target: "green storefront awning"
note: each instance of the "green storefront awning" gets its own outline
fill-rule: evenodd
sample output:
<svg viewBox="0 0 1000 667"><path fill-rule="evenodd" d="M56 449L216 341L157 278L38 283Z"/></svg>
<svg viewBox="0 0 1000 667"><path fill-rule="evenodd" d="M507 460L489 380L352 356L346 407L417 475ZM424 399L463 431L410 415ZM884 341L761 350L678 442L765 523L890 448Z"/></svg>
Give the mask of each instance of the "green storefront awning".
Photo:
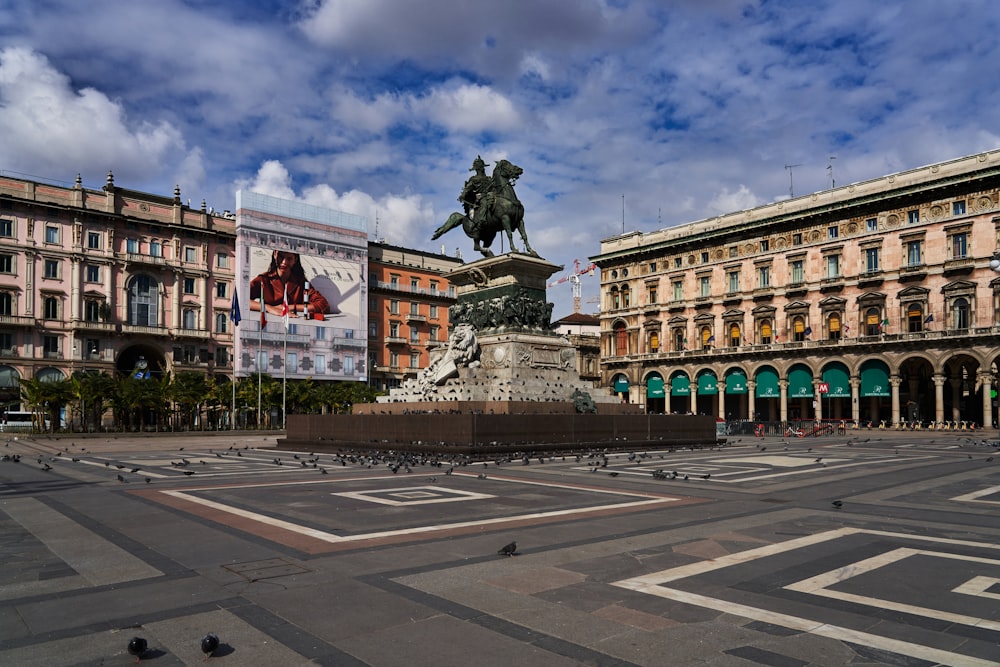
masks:
<svg viewBox="0 0 1000 667"><path fill-rule="evenodd" d="M658 376L652 376L647 379L646 390L646 396L649 398L665 398L664 383L663 377Z"/></svg>
<svg viewBox="0 0 1000 667"><path fill-rule="evenodd" d="M690 379L685 375L682 374L674 376L671 380L671 396L690 396Z"/></svg>
<svg viewBox="0 0 1000 667"><path fill-rule="evenodd" d="M891 396L888 378L888 369L879 363L862 367L860 374L861 385L860 392L860 397L887 397Z"/></svg>
<svg viewBox="0 0 1000 667"><path fill-rule="evenodd" d="M755 396L759 398L780 398L780 392L777 372L770 369L763 369L756 374L756 381Z"/></svg>
<svg viewBox="0 0 1000 667"><path fill-rule="evenodd" d="M789 372L788 380L789 384L788 398L809 398L814 396L812 380L812 376L809 370L801 368L796 368Z"/></svg>
<svg viewBox="0 0 1000 667"><path fill-rule="evenodd" d="M726 375L726 385L725 392L727 395L744 394L748 394L748 385L746 375L741 371L733 371Z"/></svg>
<svg viewBox="0 0 1000 667"><path fill-rule="evenodd" d="M712 372L707 372L698 376L698 395L718 395L718 381L716 375Z"/></svg>
<svg viewBox="0 0 1000 667"><path fill-rule="evenodd" d="M845 369L839 366L831 366L824 370L822 374L822 381L829 385L829 391L822 395L826 398L850 398L851 392L848 373Z"/></svg>
<svg viewBox="0 0 1000 667"><path fill-rule="evenodd" d="M623 375L617 375L614 379L613 384L614 392L617 393L627 392L629 389L629 383L627 377Z"/></svg>

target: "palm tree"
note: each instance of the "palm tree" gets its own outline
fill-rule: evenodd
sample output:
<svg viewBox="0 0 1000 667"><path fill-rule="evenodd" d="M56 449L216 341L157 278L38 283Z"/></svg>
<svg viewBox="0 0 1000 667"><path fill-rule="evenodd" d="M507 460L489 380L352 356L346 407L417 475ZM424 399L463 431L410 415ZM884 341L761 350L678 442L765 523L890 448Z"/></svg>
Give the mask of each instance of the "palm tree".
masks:
<svg viewBox="0 0 1000 667"><path fill-rule="evenodd" d="M19 379L22 397L29 408L37 417L37 423L33 428L40 431L45 430L45 420L48 419L48 430L52 432L60 428L60 412L74 397L73 383L69 379L51 380L32 378Z"/></svg>

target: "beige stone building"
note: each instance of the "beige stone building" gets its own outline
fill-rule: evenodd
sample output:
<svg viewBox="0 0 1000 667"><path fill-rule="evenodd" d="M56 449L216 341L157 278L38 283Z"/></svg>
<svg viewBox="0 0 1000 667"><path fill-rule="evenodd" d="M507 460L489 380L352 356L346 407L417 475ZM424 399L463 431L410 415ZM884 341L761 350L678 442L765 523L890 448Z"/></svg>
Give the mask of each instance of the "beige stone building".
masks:
<svg viewBox="0 0 1000 667"><path fill-rule="evenodd" d="M628 401L643 403L650 412L691 412L771 422L833 420L863 425L956 428L995 423L997 416L995 393L1000 342L1000 275L990 264L1000 246L1000 151L991 151L658 231L629 233L604 240L594 262L600 266L602 286L601 342L603 383Z"/></svg>

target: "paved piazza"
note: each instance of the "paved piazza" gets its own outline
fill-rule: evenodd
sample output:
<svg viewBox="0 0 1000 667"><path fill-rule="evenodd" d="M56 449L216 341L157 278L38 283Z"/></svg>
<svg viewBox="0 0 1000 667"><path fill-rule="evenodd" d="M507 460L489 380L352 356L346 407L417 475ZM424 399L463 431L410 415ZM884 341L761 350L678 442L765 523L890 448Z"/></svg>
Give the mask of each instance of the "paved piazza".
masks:
<svg viewBox="0 0 1000 667"><path fill-rule="evenodd" d="M142 662L160 666L205 663L198 642L209 631L223 641L208 665L563 665L831 665L1000 665L1000 457L995 434L861 431L846 436L802 439L735 439L717 449L572 455L497 461L403 461L282 450L279 438L252 434L161 435L109 438L0 436L0 665L126 665L135 662L125 649L133 635L148 639ZM496 553L513 540L518 545L513 558Z"/></svg>

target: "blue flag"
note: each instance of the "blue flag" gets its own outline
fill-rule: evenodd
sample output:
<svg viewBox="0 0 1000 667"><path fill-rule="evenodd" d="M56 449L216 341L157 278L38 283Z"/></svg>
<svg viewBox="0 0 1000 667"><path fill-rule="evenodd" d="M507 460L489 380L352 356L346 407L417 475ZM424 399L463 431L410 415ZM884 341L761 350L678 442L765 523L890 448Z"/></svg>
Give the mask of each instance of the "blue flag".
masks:
<svg viewBox="0 0 1000 667"><path fill-rule="evenodd" d="M934 317L933 314L930 314L925 318L924 323L930 323L934 321Z"/></svg>
<svg viewBox="0 0 1000 667"><path fill-rule="evenodd" d="M811 327L806 327L804 331L804 335L807 337L811 335L812 331Z"/></svg>
<svg viewBox="0 0 1000 667"><path fill-rule="evenodd" d="M238 297L238 293L234 288L234 292L231 306L230 319L234 324L234 326L238 326L242 318L241 315Z"/></svg>

